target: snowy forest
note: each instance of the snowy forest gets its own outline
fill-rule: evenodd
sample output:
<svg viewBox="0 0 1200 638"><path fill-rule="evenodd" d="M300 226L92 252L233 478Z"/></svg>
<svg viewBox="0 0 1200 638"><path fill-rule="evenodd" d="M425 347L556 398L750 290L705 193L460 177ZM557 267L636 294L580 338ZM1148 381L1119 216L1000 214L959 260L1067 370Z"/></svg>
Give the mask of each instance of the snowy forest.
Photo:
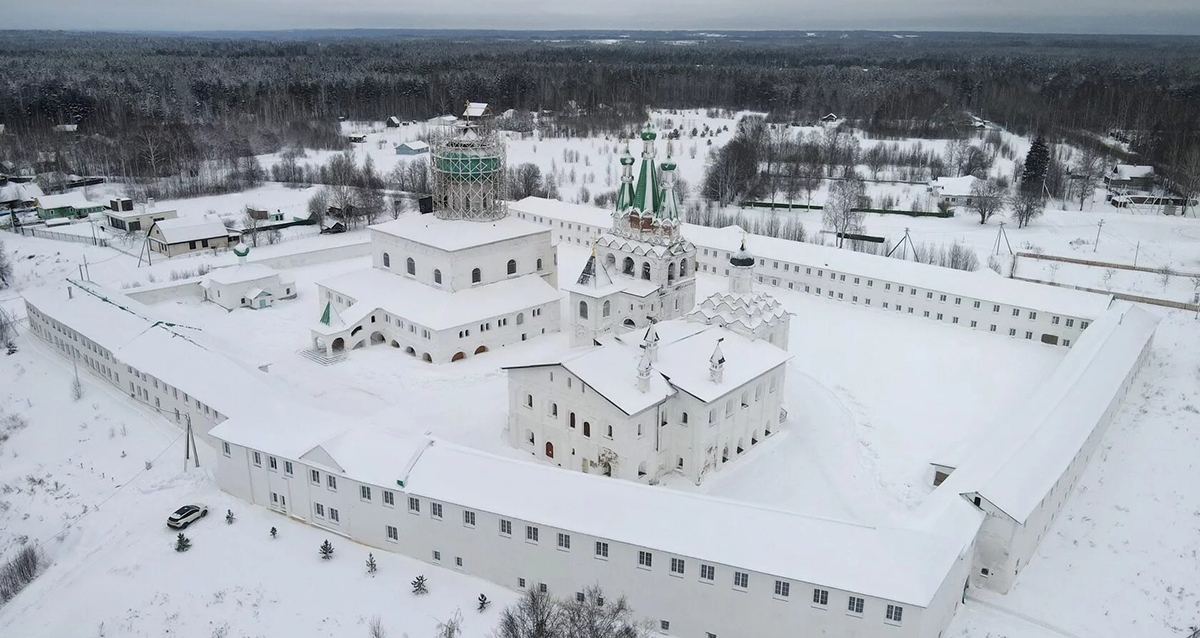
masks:
<svg viewBox="0 0 1200 638"><path fill-rule="evenodd" d="M811 122L830 112L876 137L955 137L969 134L970 114L999 123L1012 132L1079 141L1098 135L1115 135L1170 177L1200 143L1200 45L1194 39L1162 37L933 34L901 39L883 33L805 34L789 33L738 33L736 37L700 38L683 33L625 34L512 34L415 32L387 34L367 32L325 33L175 35L18 32L0 33L0 65L5 69L0 101L0 160L73 174L175 180L163 195L185 196L241 190L268 178L252 156L288 148L337 149L347 145L337 126L338 118L380 120L390 116L418 119L456 111L465 99L487 100L501 109L541 112L536 124L542 136L583 136L631 131L645 119L646 109L695 107L762 110L774 122ZM75 136L54 134L54 125L78 124Z"/></svg>

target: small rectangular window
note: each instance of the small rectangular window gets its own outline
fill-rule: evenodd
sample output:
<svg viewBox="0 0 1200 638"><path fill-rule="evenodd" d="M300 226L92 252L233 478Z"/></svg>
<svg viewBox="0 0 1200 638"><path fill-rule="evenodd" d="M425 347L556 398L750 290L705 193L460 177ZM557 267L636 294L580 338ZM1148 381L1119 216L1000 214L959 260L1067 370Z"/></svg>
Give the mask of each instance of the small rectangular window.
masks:
<svg viewBox="0 0 1200 638"><path fill-rule="evenodd" d="M439 503L431 502L430 507L430 513L432 518L438 519L442 519L442 505Z"/></svg>
<svg viewBox="0 0 1200 638"><path fill-rule="evenodd" d="M864 606L864 599L860 597L850 596L848 602L848 612L855 614L862 614Z"/></svg>
<svg viewBox="0 0 1200 638"><path fill-rule="evenodd" d="M310 470L310 480L313 484L320 485L320 475L318 470Z"/></svg>
<svg viewBox="0 0 1200 638"><path fill-rule="evenodd" d="M414 497L408 497L408 508L410 512L415 513L420 513L420 502L418 498Z"/></svg>
<svg viewBox="0 0 1200 638"><path fill-rule="evenodd" d="M389 506L394 506L394 493L385 489L383 492L383 501L384 505Z"/></svg>
<svg viewBox="0 0 1200 638"><path fill-rule="evenodd" d="M329 510L329 517L331 521L336 522L340 522L339 514L337 509L330 507Z"/></svg>
<svg viewBox="0 0 1200 638"><path fill-rule="evenodd" d="M293 465L291 461L285 461L284 465L285 467L285 473L290 476L293 475Z"/></svg>
<svg viewBox="0 0 1200 638"><path fill-rule="evenodd" d="M538 588L540 593L546 593L548 592L548 588L546 584L544 583L539 583Z"/></svg>
<svg viewBox="0 0 1200 638"><path fill-rule="evenodd" d="M475 512L467 510L463 511L463 522L465 526L474 527L476 522Z"/></svg>
<svg viewBox="0 0 1200 638"><path fill-rule="evenodd" d="M638 562L639 567L645 567L647 568L652 567L652 553L644 551L639 551Z"/></svg>
<svg viewBox="0 0 1200 638"><path fill-rule="evenodd" d="M261 456L259 452L255 451L253 454L253 462L255 466L261 467L262 463L261 462Z"/></svg>
<svg viewBox="0 0 1200 638"><path fill-rule="evenodd" d="M231 455L231 451L230 444L227 442L222 442L223 452L225 456L229 456Z"/></svg>
<svg viewBox="0 0 1200 638"><path fill-rule="evenodd" d="M433 550L432 555L433 553L433 560L436 561L440 562L441 560L441 555L440 551L436 550Z"/></svg>
<svg viewBox="0 0 1200 638"><path fill-rule="evenodd" d="M665 633L669 631L670 623L666 620L661 620L660 623L661 631Z"/></svg>
<svg viewBox="0 0 1200 638"><path fill-rule="evenodd" d="M463 560L460 556L455 558L456 567L458 568L462 568L463 566Z"/></svg>
<svg viewBox="0 0 1200 638"><path fill-rule="evenodd" d="M813 604L823 606L828 604L828 599L829 591L823 589L815 588L813 591Z"/></svg>
<svg viewBox="0 0 1200 638"><path fill-rule="evenodd" d="M888 604L886 610L886 620L898 623L902 621L903 607L898 605Z"/></svg>
<svg viewBox="0 0 1200 638"><path fill-rule="evenodd" d="M327 485L329 489L336 491L337 487L337 481L335 475L327 475Z"/></svg>
<svg viewBox="0 0 1200 638"><path fill-rule="evenodd" d="M559 549L566 550L570 550L570 534L558 533L557 536L557 546Z"/></svg>
<svg viewBox="0 0 1200 638"><path fill-rule="evenodd" d="M512 532L512 524L510 520L501 519L499 525L499 531L501 535L507 536L511 536Z"/></svg>
<svg viewBox="0 0 1200 638"><path fill-rule="evenodd" d="M748 573L735 571L734 576L734 587L737 588L744 589L748 587Z"/></svg>
<svg viewBox="0 0 1200 638"><path fill-rule="evenodd" d="M371 488L368 486L362 485L364 486L360 486L360 497L362 500L369 501L371 500Z"/></svg>
<svg viewBox="0 0 1200 638"><path fill-rule="evenodd" d="M670 573L682 575L685 573L685 560L678 558L671 558Z"/></svg>
<svg viewBox="0 0 1200 638"><path fill-rule="evenodd" d="M599 558L608 558L609 547L607 542L596 541L595 544L595 556Z"/></svg>
<svg viewBox="0 0 1200 638"><path fill-rule="evenodd" d="M527 542L531 542L535 543L538 542L539 531L537 527L533 526L526 526L526 538Z"/></svg>
<svg viewBox="0 0 1200 638"><path fill-rule="evenodd" d="M524 578L518 578L518 587L523 590L526 586L526 579Z"/></svg>
<svg viewBox="0 0 1200 638"><path fill-rule="evenodd" d="M387 538L392 541L398 541L398 531L396 527L387 524L386 529Z"/></svg>
<svg viewBox="0 0 1200 638"><path fill-rule="evenodd" d="M715 567L711 565L706 565L702 564L700 568L700 575L701 579L707 580L711 581L715 579Z"/></svg>
<svg viewBox="0 0 1200 638"><path fill-rule="evenodd" d="M782 580L775 580L775 596L785 598L790 596L790 583Z"/></svg>
<svg viewBox="0 0 1200 638"><path fill-rule="evenodd" d="M325 514L324 505L315 502L314 507L315 516L323 518Z"/></svg>

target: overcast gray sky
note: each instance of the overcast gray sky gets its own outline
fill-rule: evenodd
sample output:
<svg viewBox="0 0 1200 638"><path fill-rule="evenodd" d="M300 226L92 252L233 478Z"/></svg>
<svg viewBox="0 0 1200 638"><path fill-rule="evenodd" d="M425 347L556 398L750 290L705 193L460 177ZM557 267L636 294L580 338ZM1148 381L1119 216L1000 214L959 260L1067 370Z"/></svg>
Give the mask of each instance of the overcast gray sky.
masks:
<svg viewBox="0 0 1200 638"><path fill-rule="evenodd" d="M4 29L173 30L340 28L589 29L783 29L806 30L844 29L949 30L1087 33L1141 33L1200 35L1200 0L620 0L456 0L448 1L378 0L41 0L20 5L20 10L2 11Z"/></svg>

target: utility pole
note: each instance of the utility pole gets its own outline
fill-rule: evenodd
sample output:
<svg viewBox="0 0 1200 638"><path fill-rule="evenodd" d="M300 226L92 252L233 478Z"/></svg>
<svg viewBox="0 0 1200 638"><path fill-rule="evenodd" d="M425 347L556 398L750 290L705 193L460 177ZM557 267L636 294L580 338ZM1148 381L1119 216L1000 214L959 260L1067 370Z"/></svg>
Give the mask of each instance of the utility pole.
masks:
<svg viewBox="0 0 1200 638"><path fill-rule="evenodd" d="M187 471L188 461L193 459L196 469L199 465L198 450L197 451L192 426L192 421L189 413L185 413L186 422L185 439L185 447L184 470Z"/></svg>
<svg viewBox="0 0 1200 638"><path fill-rule="evenodd" d="M1003 239L1005 244L1011 255L1013 252L1004 227L1006 222L999 222L999 227L996 239L994 245L993 255L997 255L999 252L1001 239Z"/></svg>
<svg viewBox="0 0 1200 638"><path fill-rule="evenodd" d="M1134 259L1133 264L1136 268L1139 253L1140 251L1140 241L1138 241L1135 247L1135 255Z"/></svg>
<svg viewBox="0 0 1200 638"><path fill-rule="evenodd" d="M1101 231L1104 224L1105 223L1103 219L1098 220L1098 228L1097 233L1096 240L1094 244L1093 252L1096 252L1096 248L1097 250Z"/></svg>

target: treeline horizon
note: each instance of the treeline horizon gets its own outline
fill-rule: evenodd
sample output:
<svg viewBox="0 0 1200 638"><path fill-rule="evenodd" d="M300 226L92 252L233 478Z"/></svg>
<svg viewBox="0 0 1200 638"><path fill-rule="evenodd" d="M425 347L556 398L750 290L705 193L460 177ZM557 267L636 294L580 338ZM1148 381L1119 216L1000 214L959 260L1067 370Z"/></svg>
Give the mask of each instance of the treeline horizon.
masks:
<svg viewBox="0 0 1200 638"><path fill-rule="evenodd" d="M538 123L541 135L593 135L632 132L652 108L713 108L767 112L769 121L810 122L831 111L878 139L893 137L962 138L972 133L969 112L1017 133L1078 141L1079 135L1117 132L1146 163L1178 165L1200 142L1200 38L1166 37L923 33L919 38L898 39L871 32L848 38L803 38L768 32L738 32L739 37L709 38L684 47L664 38L597 45L582 37L557 40L505 37L318 37L291 39L209 38L150 34L0 31L0 120L11 134L0 137L0 159L27 161L62 155L60 170L152 179L201 168L195 158L219 158L223 161L290 148L345 148L335 123L341 116L352 120L419 119L460 111L465 100L488 101L498 109L547 112ZM80 143L68 141L50 131L57 124L79 124ZM163 161L164 149L179 161Z"/></svg>

